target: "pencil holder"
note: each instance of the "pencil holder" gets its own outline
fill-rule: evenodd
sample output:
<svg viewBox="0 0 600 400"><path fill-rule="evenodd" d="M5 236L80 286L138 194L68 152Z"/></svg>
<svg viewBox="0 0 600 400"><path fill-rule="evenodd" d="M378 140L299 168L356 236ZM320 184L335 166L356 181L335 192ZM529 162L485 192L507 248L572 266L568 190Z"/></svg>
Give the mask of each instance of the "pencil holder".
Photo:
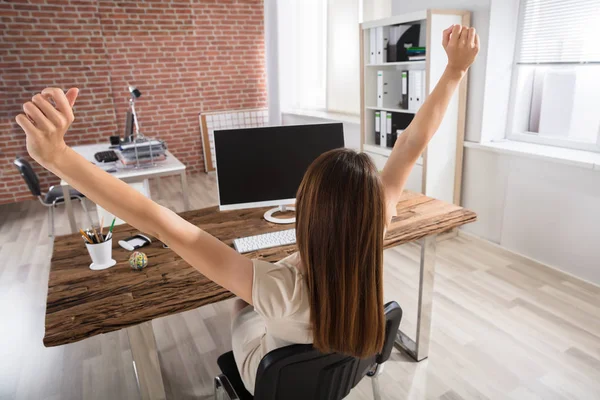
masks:
<svg viewBox="0 0 600 400"><path fill-rule="evenodd" d="M86 246L90 255L92 262L90 265L90 269L95 270L101 270L109 268L115 265L116 261L112 257L112 238L104 242L93 244L86 243Z"/></svg>

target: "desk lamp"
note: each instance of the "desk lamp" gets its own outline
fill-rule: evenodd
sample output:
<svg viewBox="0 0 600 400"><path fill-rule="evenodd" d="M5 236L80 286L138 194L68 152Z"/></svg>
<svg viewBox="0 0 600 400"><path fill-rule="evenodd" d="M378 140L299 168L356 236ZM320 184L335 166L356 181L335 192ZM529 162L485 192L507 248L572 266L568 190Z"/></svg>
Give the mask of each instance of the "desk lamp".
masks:
<svg viewBox="0 0 600 400"><path fill-rule="evenodd" d="M133 116L133 120L135 128L135 139L142 138L144 137L140 132L138 120L135 109L135 100L141 96L141 92L135 87L131 85L128 85L128 88L131 95L130 102L130 110ZM132 138L130 138L130 141L133 141Z"/></svg>

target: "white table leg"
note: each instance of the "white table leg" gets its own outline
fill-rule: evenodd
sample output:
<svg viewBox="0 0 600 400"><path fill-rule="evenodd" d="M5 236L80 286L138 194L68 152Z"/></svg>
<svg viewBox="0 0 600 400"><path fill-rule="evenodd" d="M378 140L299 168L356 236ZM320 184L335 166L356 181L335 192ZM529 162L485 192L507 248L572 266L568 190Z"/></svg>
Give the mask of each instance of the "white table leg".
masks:
<svg viewBox="0 0 600 400"><path fill-rule="evenodd" d="M74 214L73 209L72 203L70 195L70 185L63 185L62 188L65 206L68 217L71 230L71 233L75 233L78 232L77 225Z"/></svg>
<svg viewBox="0 0 600 400"><path fill-rule="evenodd" d="M151 321L148 321L141 324L126 328L132 353L133 365L136 376L139 391L142 400L166 400L166 398L155 339Z"/></svg>
<svg viewBox="0 0 600 400"><path fill-rule="evenodd" d="M436 235L432 235L422 239L420 270L419 295L418 301L416 341L410 338L400 330L397 332L396 344L404 350L413 358L418 362L428 357L431 326L432 302L435 267L436 243Z"/></svg>
<svg viewBox="0 0 600 400"><path fill-rule="evenodd" d="M189 205L188 191L187 178L185 170L181 173L181 185L182 189L184 206L184 210L182 211L186 211L189 210L190 206Z"/></svg>

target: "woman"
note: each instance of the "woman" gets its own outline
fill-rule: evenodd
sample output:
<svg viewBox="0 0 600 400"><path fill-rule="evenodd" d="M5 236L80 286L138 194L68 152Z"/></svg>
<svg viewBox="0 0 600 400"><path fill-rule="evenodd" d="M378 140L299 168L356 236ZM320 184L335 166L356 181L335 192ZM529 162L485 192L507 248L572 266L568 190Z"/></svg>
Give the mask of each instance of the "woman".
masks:
<svg viewBox="0 0 600 400"><path fill-rule="evenodd" d="M246 258L207 233L145 197L124 183L91 164L64 144L64 134L74 119L72 108L79 91L74 87L65 93L61 89L47 88L23 106L25 114L17 115L16 120L26 133L28 153L40 164L69 183L97 204L163 242L205 276L231 291L240 298L235 306L232 330L234 356L247 389L252 393L258 365L263 356L273 349L293 343L311 343L323 352L334 351L360 357L370 357L382 348L384 337L384 320L382 294L383 237L386 226L395 214L395 207L414 164L439 126L452 95L478 53L479 39L474 29L455 25L443 31L443 45L448 56L448 64L438 83L409 126L398 139L383 172L380 176L368 156L348 150L334 150L320 156L307 170L297 194L297 241L299 252L276 264Z"/></svg>

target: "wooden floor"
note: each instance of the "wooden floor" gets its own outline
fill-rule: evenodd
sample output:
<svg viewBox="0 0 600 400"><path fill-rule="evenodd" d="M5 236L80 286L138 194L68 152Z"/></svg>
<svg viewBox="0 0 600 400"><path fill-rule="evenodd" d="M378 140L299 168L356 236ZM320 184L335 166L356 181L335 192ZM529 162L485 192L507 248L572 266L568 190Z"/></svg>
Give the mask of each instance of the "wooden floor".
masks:
<svg viewBox="0 0 600 400"><path fill-rule="evenodd" d="M439 243L433 309L432 341L429 360L417 363L395 349L380 378L384 399L591 399L600 399L600 288L510 254L484 242L461 236ZM0 206L0 400L17 399L137 399L138 395L127 336L123 331L102 335L62 347L44 348L42 344L47 278L52 245L47 236L46 209L35 201ZM153 321L168 399L212 399L212 378L217 374L216 357L230 348L229 301ZM419 247L411 244L385 252L385 298L399 301L405 312L402 329L414 333ZM191 207L198 208L217 204L215 177L202 174L190 177ZM170 178L151 183L153 199L174 210L181 212L183 205L178 181ZM347 399L372 399L370 381L365 378ZM63 210L58 210L56 221L57 234L68 234L68 222ZM78 221L83 219L77 205Z"/></svg>

